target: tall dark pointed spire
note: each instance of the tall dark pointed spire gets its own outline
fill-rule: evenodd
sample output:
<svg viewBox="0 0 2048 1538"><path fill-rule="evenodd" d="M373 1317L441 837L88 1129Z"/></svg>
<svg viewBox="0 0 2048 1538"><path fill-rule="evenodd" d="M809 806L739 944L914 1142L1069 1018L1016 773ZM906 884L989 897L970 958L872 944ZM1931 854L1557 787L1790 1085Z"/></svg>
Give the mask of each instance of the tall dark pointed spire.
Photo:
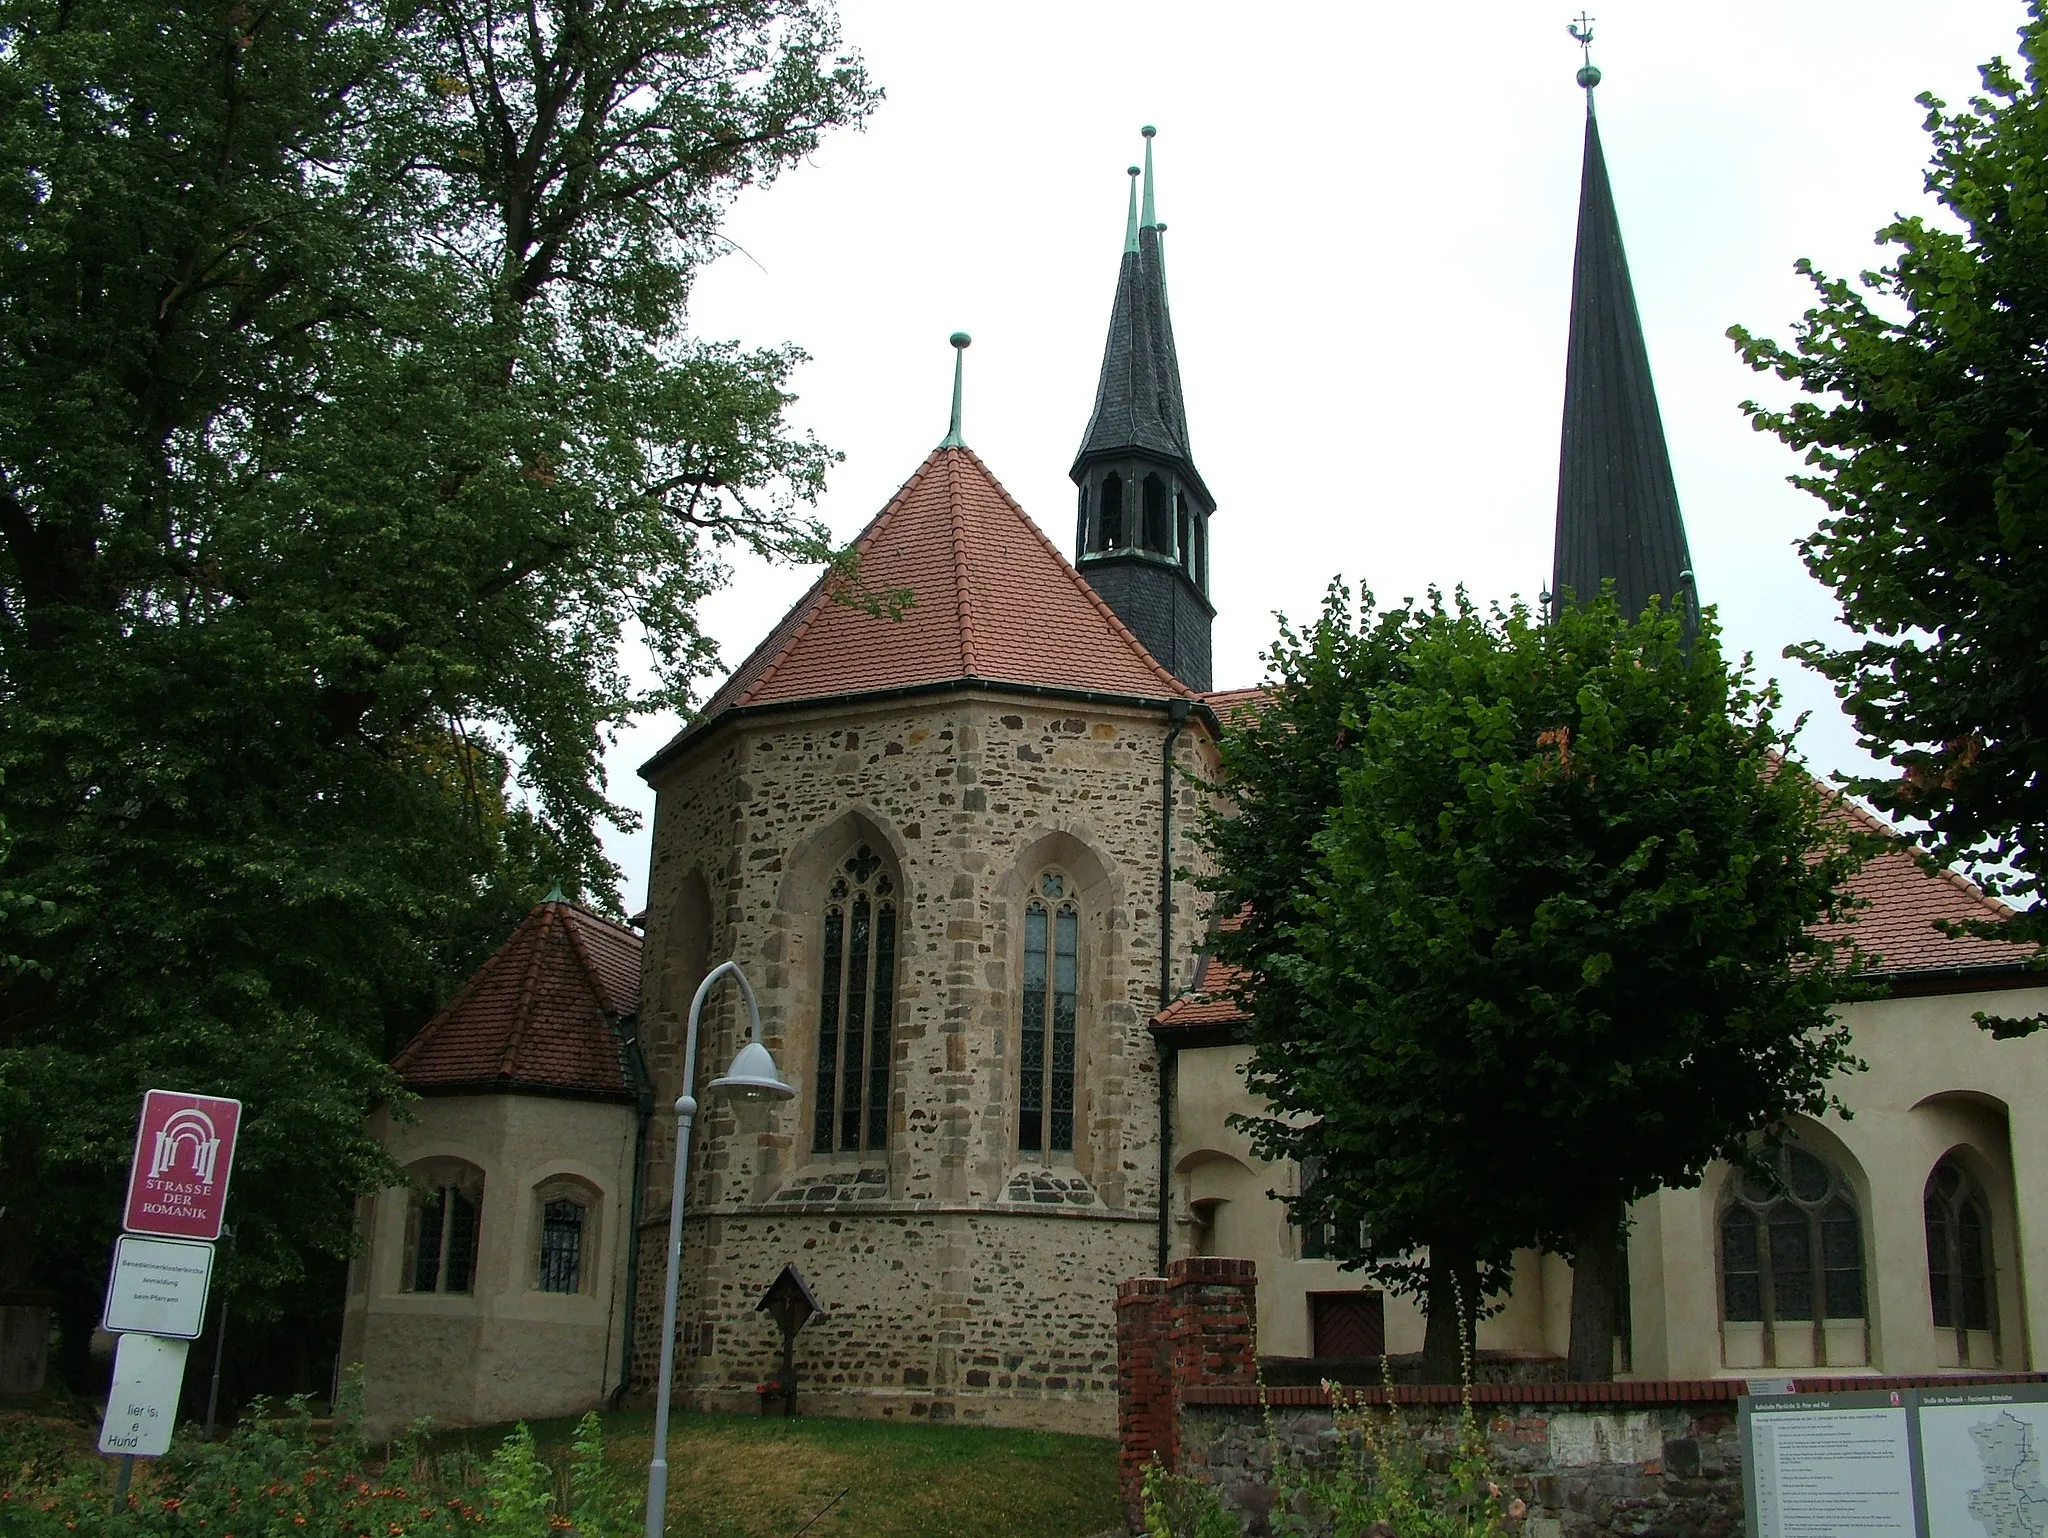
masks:
<svg viewBox="0 0 2048 1538"><path fill-rule="evenodd" d="M1210 622L1214 612L1207 599L1208 520L1216 506L1193 461L1165 284L1162 239L1165 226L1157 219L1152 145L1155 129L1145 127L1144 169L1132 166L1131 208L1094 407L1070 474L1079 488L1076 562L1091 584L1162 663L1192 688L1207 690L1211 682Z"/></svg>
<svg viewBox="0 0 2048 1538"><path fill-rule="evenodd" d="M1552 591L1554 608L1569 595L1588 601L1612 578L1623 614L1633 619L1656 594L1667 608L1696 605L1690 556L1591 95L1601 76L1588 59L1577 75L1588 96L1563 419ZM1572 32L1584 45L1591 42L1590 26Z"/></svg>

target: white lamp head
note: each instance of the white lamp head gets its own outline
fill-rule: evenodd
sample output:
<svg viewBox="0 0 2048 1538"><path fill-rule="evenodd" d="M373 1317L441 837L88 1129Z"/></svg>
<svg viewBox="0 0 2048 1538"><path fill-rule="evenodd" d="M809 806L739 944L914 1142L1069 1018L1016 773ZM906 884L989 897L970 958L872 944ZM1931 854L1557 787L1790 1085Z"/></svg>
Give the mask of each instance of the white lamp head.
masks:
<svg viewBox="0 0 2048 1538"><path fill-rule="evenodd" d="M732 1095L744 1101L755 1102L793 1098L796 1090L782 1079L771 1055L765 1045L758 1041L748 1041L738 1052L727 1072L709 1086L711 1090Z"/></svg>

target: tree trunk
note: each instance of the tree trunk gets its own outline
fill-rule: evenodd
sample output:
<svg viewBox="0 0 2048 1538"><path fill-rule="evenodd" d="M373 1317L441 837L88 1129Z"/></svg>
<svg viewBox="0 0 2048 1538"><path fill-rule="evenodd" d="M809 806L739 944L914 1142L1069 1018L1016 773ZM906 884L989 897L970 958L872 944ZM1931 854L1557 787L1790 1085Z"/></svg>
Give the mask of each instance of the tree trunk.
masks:
<svg viewBox="0 0 2048 1538"><path fill-rule="evenodd" d="M1614 1378L1614 1340L1620 1330L1624 1256L1623 1241L1624 1212L1619 1201L1599 1203L1589 1208L1579 1224L1574 1246L1568 1376L1573 1382L1605 1382Z"/></svg>
<svg viewBox="0 0 2048 1538"><path fill-rule="evenodd" d="M1479 1282L1477 1262L1466 1252L1447 1244L1433 1244L1425 1295L1426 1325L1421 1377L1424 1383L1462 1383L1468 1349L1475 1340Z"/></svg>

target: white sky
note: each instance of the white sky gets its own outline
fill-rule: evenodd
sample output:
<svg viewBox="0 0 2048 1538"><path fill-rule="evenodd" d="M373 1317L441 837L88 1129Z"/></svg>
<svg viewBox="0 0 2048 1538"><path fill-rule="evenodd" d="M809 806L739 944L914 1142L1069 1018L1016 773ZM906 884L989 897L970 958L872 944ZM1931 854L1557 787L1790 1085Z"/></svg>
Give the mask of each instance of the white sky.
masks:
<svg viewBox="0 0 2048 1538"><path fill-rule="evenodd" d="M743 197L726 230L740 249L701 276L691 322L700 336L806 347L794 418L844 454L820 510L840 539L870 519L945 432L954 329L970 330L964 437L1069 556L1074 495L1066 474L1093 400L1141 123L1157 123L1158 203L1195 457L1220 505L1212 526L1216 686L1256 683L1276 611L1308 618L1332 575L1366 582L1386 601L1462 582L1480 599L1535 595L1548 581L1583 110L1566 7L1484 0L1453 6L1039 0L1027 7L913 0L841 0L845 31L888 97L865 132L839 134L773 188ZM1824 770L1855 763L1854 741L1824 685L1779 655L1787 644L1835 633L1833 597L1805 574L1792 545L1821 517L1820 504L1784 484L1795 457L1740 415L1740 401L1781 387L1742 368L1723 332L1733 322L1782 338L1811 299L1790 267L1800 255L1839 275L1877 264L1871 234L1896 211L1925 208L1921 90L1960 104L2024 18L2019 0L1730 0L1713 8L1611 0L1594 6L1601 126L1702 596L1812 720L1803 749ZM814 574L744 562L704 614L730 665L762 638ZM622 734L607 759L615 799L652 811L637 769L678 727L652 717ZM630 913L644 903L649 828L611 839Z"/></svg>

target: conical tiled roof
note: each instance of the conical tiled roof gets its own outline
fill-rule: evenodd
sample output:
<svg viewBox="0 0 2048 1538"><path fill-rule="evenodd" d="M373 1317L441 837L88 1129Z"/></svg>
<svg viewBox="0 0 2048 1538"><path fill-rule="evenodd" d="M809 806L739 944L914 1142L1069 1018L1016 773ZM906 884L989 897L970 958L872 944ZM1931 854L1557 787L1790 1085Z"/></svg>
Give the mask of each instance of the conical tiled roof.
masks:
<svg viewBox="0 0 2048 1538"><path fill-rule="evenodd" d="M1597 597L1605 580L1614 579L1622 614L1631 619L1642 613L1652 594L1660 595L1668 611L1681 591L1687 593L1691 561L1613 196L1589 97L1568 349L1552 589L1556 604L1569 592L1582 602Z"/></svg>
<svg viewBox="0 0 2048 1538"><path fill-rule="evenodd" d="M409 1087L426 1090L507 1088L632 1099L634 1091L623 1042L613 1023L637 1013L641 942L639 936L565 901L540 903L434 1018L393 1058L393 1067Z"/></svg>
<svg viewBox="0 0 2048 1538"><path fill-rule="evenodd" d="M943 446L933 452L855 542L861 585L872 594L907 589L911 605L894 619L834 599L829 575L813 587L710 699L696 722L642 769L649 773L684 739L728 711L966 681L1153 699L1190 696L1186 687L1160 665L1078 574L968 448Z"/></svg>

